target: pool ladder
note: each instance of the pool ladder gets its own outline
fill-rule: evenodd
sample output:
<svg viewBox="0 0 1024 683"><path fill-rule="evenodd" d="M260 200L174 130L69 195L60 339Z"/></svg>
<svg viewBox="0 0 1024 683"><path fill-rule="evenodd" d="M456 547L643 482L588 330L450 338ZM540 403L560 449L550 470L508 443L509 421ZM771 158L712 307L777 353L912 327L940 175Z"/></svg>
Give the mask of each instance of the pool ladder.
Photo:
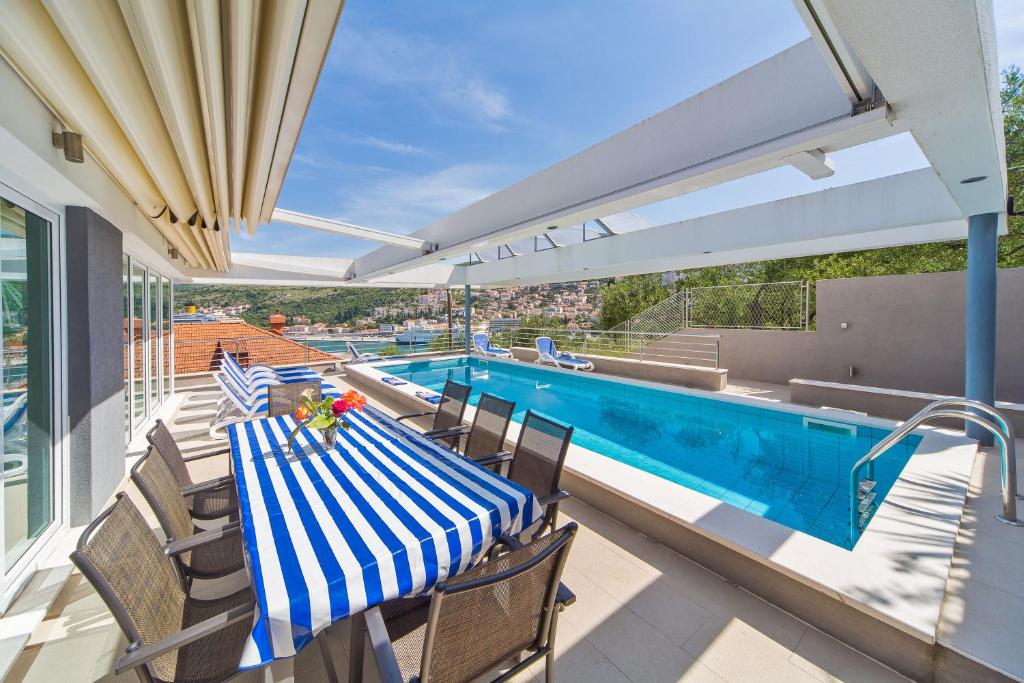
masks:
<svg viewBox="0 0 1024 683"><path fill-rule="evenodd" d="M1015 438L1013 427L1000 412L983 403L968 399L943 399L931 403L906 421L902 426L880 441L852 467L850 474L850 527L851 541L855 542L877 509L877 485L874 473L874 461L918 427L938 419L961 419L981 426L994 436L1000 447L1003 512L995 517L1000 522L1015 526L1024 526L1024 521L1017 519L1016 500L1023 497L1017 493ZM865 477L860 478L861 469L866 467ZM984 413L987 418L977 413Z"/></svg>

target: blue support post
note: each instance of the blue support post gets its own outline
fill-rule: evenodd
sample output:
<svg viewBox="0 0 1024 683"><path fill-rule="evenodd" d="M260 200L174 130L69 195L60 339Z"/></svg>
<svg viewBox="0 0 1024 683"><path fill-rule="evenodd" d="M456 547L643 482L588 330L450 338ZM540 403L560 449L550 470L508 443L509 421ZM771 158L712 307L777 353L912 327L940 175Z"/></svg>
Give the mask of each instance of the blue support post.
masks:
<svg viewBox="0 0 1024 683"><path fill-rule="evenodd" d="M472 295L470 285L464 286L464 305L465 345L465 351L468 355L471 350L471 339L472 335L471 328L472 306Z"/></svg>
<svg viewBox="0 0 1024 683"><path fill-rule="evenodd" d="M967 288L966 297L965 398L976 400L994 407L995 398L996 303L997 299L997 241L998 213L988 213L970 216L968 222ZM977 424L969 423L966 428L967 435L986 446L993 445L993 436Z"/></svg>

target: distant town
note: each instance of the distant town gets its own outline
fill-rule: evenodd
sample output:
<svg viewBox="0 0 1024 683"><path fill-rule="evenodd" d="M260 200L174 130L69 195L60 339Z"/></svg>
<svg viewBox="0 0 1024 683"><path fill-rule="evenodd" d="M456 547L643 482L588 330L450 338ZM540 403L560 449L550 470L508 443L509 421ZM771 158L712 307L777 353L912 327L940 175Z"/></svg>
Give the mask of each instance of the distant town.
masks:
<svg viewBox="0 0 1024 683"><path fill-rule="evenodd" d="M488 321L495 326L510 325L527 318L555 321L570 328L592 329L600 312L599 281L581 281L575 282L474 292L473 315L477 320ZM447 327L447 298L445 289L428 289L409 303L375 306L344 326L332 325L302 314L289 315L283 334L296 337L312 337L354 334L394 333L411 329L434 329ZM252 308L251 304L212 306L196 306L182 312L179 318L185 320L238 321ZM460 294L456 293L452 309L453 321L457 324L464 314Z"/></svg>

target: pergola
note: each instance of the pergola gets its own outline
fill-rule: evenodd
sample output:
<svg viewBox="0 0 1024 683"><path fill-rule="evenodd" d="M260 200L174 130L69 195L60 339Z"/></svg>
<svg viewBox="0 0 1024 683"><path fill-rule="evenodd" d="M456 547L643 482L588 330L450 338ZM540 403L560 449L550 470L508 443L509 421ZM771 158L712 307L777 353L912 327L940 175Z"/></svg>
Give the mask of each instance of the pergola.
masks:
<svg viewBox="0 0 1024 683"><path fill-rule="evenodd" d="M924 13L917 4L882 1L793 0L811 38L509 187L410 234L401 235L277 209L273 219L379 242L379 247L355 259L303 258L235 253L226 275L194 272L194 281L389 287L461 287L470 289L546 283L966 238L969 245L967 300L966 397L993 402L997 235L1005 229L1006 179L993 13L990 0L930 4ZM599 239L565 240L568 227L789 164L815 180L833 175L832 152L904 132L910 132L930 164L928 168L697 218L621 233L601 222Z"/></svg>
<svg viewBox="0 0 1024 683"><path fill-rule="evenodd" d="M471 289L547 283L967 238L969 246L967 298L966 396L990 404L994 401L994 371L997 234L1006 229L1007 190L992 0L926 3L879 0L793 0L811 38L513 185L407 235L274 207L284 172L340 7L327 1L310 3L304 14L280 8L280 43L261 47L271 68L259 70L252 91L275 106L277 126L254 119L249 127L259 146L251 150L246 174L231 174L231 140L200 154L170 184L156 174L152 187L116 157L108 162L141 206L168 211L155 218L190 263L181 271L195 283L465 288L468 311ZM927 168L668 224L620 230L614 217L628 210L788 165L816 180L834 173L833 152L903 133L911 134L929 163ZM246 16L200 11L202 3L169 20L174 32L156 30L162 18L133 1L131 38L168 63L145 63L145 77L175 110L175 82L159 80L178 53L166 39L191 28L196 55L217 55L220 39L243 61L246 55ZM267 219L363 239L381 245L354 259L253 254L231 251L227 232L197 232L196 223L245 224L250 231ZM109 91L102 77L113 47L94 41L75 46L76 31L87 31L95 13L76 3L53 0L51 14L91 72L71 75ZM145 118L138 112L137 138L100 150L110 156L135 150L146 166L156 167L161 146L145 136ZM232 90L224 91L215 80L201 83L209 97L204 107L231 111ZM30 81L55 81L61 55L53 53L50 64L28 64ZM184 109L175 130L186 145L201 132ZM32 21L27 16L9 24L11 45ZM229 184L237 179L262 190L237 194ZM212 183L190 182L206 164ZM172 214L196 209L187 226ZM279 95L285 84L291 59L290 96ZM177 210L164 185L182 196ZM201 73L245 67L232 62ZM578 229L584 224L598 226L590 238ZM40 19L35 34L49 30ZM66 86L82 87L68 76Z"/></svg>

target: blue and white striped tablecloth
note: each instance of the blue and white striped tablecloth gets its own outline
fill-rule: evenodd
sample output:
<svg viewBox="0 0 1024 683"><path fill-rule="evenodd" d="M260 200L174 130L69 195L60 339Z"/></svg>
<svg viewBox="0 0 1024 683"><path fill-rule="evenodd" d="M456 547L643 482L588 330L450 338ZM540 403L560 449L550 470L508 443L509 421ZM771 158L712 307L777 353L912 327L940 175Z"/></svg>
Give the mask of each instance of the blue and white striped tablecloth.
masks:
<svg viewBox="0 0 1024 683"><path fill-rule="evenodd" d="M327 450L318 432L302 430L290 455L285 444L295 422L289 415L230 425L228 431L239 498L244 544L257 601L257 618L242 657L241 668L250 668L293 655L329 624L389 599L418 594L474 564L501 533L517 533L537 521L543 512L531 492L422 437L368 406L362 413L349 412L350 430L339 430L336 447Z"/></svg>

